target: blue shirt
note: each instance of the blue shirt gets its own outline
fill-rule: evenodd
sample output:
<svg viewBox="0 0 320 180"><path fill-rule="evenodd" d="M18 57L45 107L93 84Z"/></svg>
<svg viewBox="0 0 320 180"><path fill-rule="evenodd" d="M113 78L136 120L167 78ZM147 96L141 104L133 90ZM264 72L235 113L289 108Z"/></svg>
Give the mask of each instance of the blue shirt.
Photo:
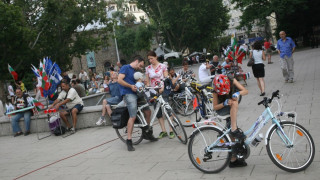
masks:
<svg viewBox="0 0 320 180"><path fill-rule="evenodd" d="M296 46L294 42L290 37L286 37L286 40L284 41L281 39L278 40L277 45L277 49L280 50L280 57L283 58L285 57L283 56L291 57L292 55L292 49Z"/></svg>
<svg viewBox="0 0 320 180"><path fill-rule="evenodd" d="M135 69L130 66L130 64L122 66L119 72L119 74L124 74L125 76L124 81L131 85L135 85L136 82L135 81L134 77ZM126 94L137 94L131 90L131 88L120 85L120 93L122 96Z"/></svg>
<svg viewBox="0 0 320 180"><path fill-rule="evenodd" d="M120 90L120 84L118 82L112 83L114 82L110 82L108 86L109 86L109 90L110 90L111 97L117 97L115 96L121 97Z"/></svg>

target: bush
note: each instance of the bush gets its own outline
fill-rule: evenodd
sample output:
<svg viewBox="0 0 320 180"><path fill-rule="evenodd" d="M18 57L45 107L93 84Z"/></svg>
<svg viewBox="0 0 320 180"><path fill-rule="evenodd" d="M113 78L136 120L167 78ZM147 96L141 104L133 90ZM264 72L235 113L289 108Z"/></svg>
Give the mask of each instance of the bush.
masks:
<svg viewBox="0 0 320 180"><path fill-rule="evenodd" d="M168 66L173 67L178 66L182 66L183 58L176 58L174 59L167 59L166 61L168 62Z"/></svg>

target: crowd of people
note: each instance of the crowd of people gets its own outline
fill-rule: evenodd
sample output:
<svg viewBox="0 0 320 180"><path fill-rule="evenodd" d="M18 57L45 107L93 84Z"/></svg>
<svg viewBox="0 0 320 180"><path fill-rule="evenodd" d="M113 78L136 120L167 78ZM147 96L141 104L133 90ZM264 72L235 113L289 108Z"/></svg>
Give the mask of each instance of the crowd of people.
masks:
<svg viewBox="0 0 320 180"><path fill-rule="evenodd" d="M189 75L195 78L195 74L189 67L188 61L184 61L180 70L176 73L174 69L158 61L155 51L150 51L147 55L149 65L145 67L145 61L140 55L133 57L128 65L123 61L117 64L119 68L116 70L112 66L105 74L103 83L98 84L97 80L102 78L90 70L87 74L83 69L77 77L73 76L71 80L65 72L61 84L61 91L57 97L48 108L60 109L60 117L67 126L67 130L73 133L76 131L77 115L82 110L84 105L82 98L87 95L87 91L91 88L90 92L94 93L98 92L101 85L104 91L110 92L111 97L106 98L103 102L101 116L95 124L99 126L106 123L105 115L112 116L112 110L111 105L116 105L120 103L125 103L129 113L129 119L127 125L127 139L126 143L128 151L134 151L135 149L132 144L132 136L133 126L136 119L138 105L147 103L143 96L137 96L137 90L146 86L155 87L160 85L159 93L163 95L164 100L167 101L169 96L172 91L181 92L186 88L184 83ZM225 74L226 67L232 65L233 61L226 58L223 63L219 63L219 57L214 55L211 62L207 60L199 66L199 81L204 84L208 83L212 83L213 89L213 107L216 112L221 115L230 114L231 122L231 131L230 133L233 137L244 140L245 136L237 124L238 98L248 94L248 90L234 78ZM264 44L258 41L253 44L249 57L254 59L254 64L252 68L254 76L257 80L258 86L261 92L260 96L265 96L265 86L264 77L265 75L264 62L268 57L268 64L272 64L269 49L270 45L266 39ZM280 64L285 82L293 83L293 58L292 54L295 50L295 45L291 38L287 37L284 31L281 31L277 46L280 57ZM14 95L12 86L8 89L16 110L28 107L28 94L24 92L24 85L21 81L16 84L17 87ZM11 121L13 131L15 137L24 134L18 124L19 119L24 117L25 125L25 130L24 135L30 135L30 121L31 111L24 111L16 114ZM156 141L167 136L171 139L176 137L171 128L167 131L162 113L160 111L156 116L159 120L161 131L158 137L154 137L153 132L143 130L143 137L148 140L152 141ZM246 162L235 157L231 158L230 167L247 166ZM149 106L143 110L148 126L150 122L151 112ZM70 125L66 116L70 113L72 116L72 122ZM164 83L163 79L170 79L169 85ZM264 45L266 52L262 49ZM61 107L66 106L66 108Z"/></svg>

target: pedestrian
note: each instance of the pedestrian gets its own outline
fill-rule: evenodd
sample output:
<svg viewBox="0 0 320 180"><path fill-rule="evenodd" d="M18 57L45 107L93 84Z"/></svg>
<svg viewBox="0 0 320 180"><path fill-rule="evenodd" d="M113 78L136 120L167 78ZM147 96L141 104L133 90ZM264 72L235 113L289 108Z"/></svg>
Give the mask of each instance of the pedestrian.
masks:
<svg viewBox="0 0 320 180"><path fill-rule="evenodd" d="M252 69L254 76L257 80L258 86L261 92L260 96L265 96L265 84L264 80L265 72L263 60L264 61L266 60L265 53L262 48L262 43L261 45L260 41L256 41L253 45L253 49L251 53L250 54L250 58L254 58L254 64L252 67Z"/></svg>
<svg viewBox="0 0 320 180"><path fill-rule="evenodd" d="M208 70L214 65L210 65L209 62L209 60L207 59L205 63L202 63L199 67L198 76L199 74L199 81L204 84L207 84L212 82L211 75L210 77Z"/></svg>
<svg viewBox="0 0 320 180"><path fill-rule="evenodd" d="M79 75L79 79L80 79L82 84L84 85L86 91L88 88L88 81L89 79L87 73L82 69Z"/></svg>
<svg viewBox="0 0 320 180"><path fill-rule="evenodd" d="M294 82L293 77L294 79L294 64L293 55L296 46L294 42L290 37L286 37L286 35L285 31L282 31L278 34L280 35L280 39L278 40L277 45L278 52L280 56L280 66L282 70L283 76L285 78L285 82L288 83L292 83Z"/></svg>
<svg viewBox="0 0 320 180"><path fill-rule="evenodd" d="M215 75L217 72L217 74L221 74L221 72L222 74L221 69L216 69L218 68L220 64L219 61L219 57L216 55L213 56L213 61L211 63L212 67L210 68L211 76Z"/></svg>
<svg viewBox="0 0 320 180"><path fill-rule="evenodd" d="M266 53L268 60L268 64L273 64L273 62L271 62L271 57L272 51L271 46L271 42L267 40L269 39L265 38L264 41L265 39L264 45L265 51L266 49Z"/></svg>

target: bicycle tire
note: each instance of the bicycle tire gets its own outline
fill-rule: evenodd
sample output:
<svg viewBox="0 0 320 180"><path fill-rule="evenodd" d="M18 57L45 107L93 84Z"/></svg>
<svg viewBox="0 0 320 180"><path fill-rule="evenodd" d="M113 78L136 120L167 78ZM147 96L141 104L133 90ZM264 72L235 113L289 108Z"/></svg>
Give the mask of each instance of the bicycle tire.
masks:
<svg viewBox="0 0 320 180"><path fill-rule="evenodd" d="M278 126L273 127L270 132L267 136L268 141L266 146L268 154L273 163L281 169L290 172L297 172L302 171L309 167L313 161L315 153L315 148L313 139L309 133L304 127L299 124L288 121L284 122L280 122L281 126L289 139L294 141L293 147L286 147L283 142L277 133ZM277 147L282 148L281 150L277 150ZM302 158L299 156L306 156ZM288 154L284 153L288 152Z"/></svg>
<svg viewBox="0 0 320 180"><path fill-rule="evenodd" d="M206 126L197 130L191 135L188 146L188 154L191 161L194 166L201 171L205 173L217 173L225 169L229 163L231 159L231 152L221 152L205 153L205 148L215 141L217 137L221 136L224 133L215 127L210 126ZM222 142L229 142L228 138L225 136L219 141ZM205 160L205 158L207 158L210 157L212 158ZM228 147L229 150L232 147ZM210 160L212 161L207 161ZM217 164L220 163L219 165Z"/></svg>
<svg viewBox="0 0 320 180"><path fill-rule="evenodd" d="M143 139L142 133L142 129L140 128L135 128L134 126L132 133L132 144L135 145L139 144ZM115 129L117 135L122 142L126 143L127 133L127 125L126 127L119 129ZM136 121L139 120L137 115L137 117Z"/></svg>
<svg viewBox="0 0 320 180"><path fill-rule="evenodd" d="M175 113L172 109L171 107L166 107L163 109L165 116L165 118L168 120L169 124L173 130L173 131L178 139L184 144L187 144L188 139L187 136L186 132L181 122ZM170 117L174 118L172 119L172 121Z"/></svg>

